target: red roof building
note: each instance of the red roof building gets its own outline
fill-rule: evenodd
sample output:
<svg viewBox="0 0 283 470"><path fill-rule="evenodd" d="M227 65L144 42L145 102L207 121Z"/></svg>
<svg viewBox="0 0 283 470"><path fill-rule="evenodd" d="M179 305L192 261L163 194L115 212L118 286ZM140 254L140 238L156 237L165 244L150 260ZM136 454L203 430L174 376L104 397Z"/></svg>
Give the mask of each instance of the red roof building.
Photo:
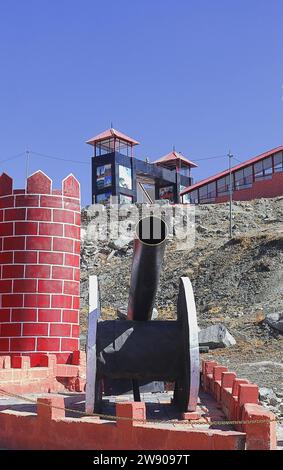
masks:
<svg viewBox="0 0 283 470"><path fill-rule="evenodd" d="M280 146L261 154L231 168L232 191L234 200L247 200L265 197L274 197L283 195L283 146ZM230 183L230 170L228 169L194 184L181 192L182 202L190 202L194 204L203 203L212 203L225 202L229 199Z"/></svg>
<svg viewBox="0 0 283 470"><path fill-rule="evenodd" d="M92 200L97 203L108 203L112 196L116 197L120 203L124 203L142 202L151 203L155 200L164 199L171 203L180 203L180 192L193 183L190 172L197 165L174 150L168 154L152 163L147 157L143 160L134 157L133 153L133 149L139 142L123 133L111 128L88 140L87 143L93 147L92 168Z"/></svg>

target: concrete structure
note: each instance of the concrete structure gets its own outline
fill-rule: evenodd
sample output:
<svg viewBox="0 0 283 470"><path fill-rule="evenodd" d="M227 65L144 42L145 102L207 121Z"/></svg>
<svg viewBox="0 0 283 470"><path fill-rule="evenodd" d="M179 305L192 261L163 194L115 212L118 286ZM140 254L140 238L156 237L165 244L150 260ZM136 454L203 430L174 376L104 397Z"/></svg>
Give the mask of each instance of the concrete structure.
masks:
<svg viewBox="0 0 283 470"><path fill-rule="evenodd" d="M80 263L80 190L78 181L71 175L63 180L61 190L52 190L52 181L43 173L39 171L27 178L27 189L13 189L13 179L4 173L0 178L0 278L0 355L20 356L29 355L32 365L39 365L43 353L55 353L59 363L67 363L71 352L79 349Z"/></svg>
<svg viewBox="0 0 283 470"><path fill-rule="evenodd" d="M111 196L117 196L119 203L148 202L152 202L157 199L166 199L173 203L180 202L180 192L187 186L192 185L191 169L197 166L196 164L187 159L182 155L174 150L160 159L152 163L134 158L133 150L135 145L139 145L137 141L112 128L86 141L94 148L94 155L92 159L92 203L107 202Z"/></svg>
<svg viewBox="0 0 283 470"><path fill-rule="evenodd" d="M274 197L283 195L283 146L280 146L244 162L232 168L231 172L232 182L233 200L248 200L265 197ZM182 202L189 202L194 204L205 203L216 203L225 202L229 200L230 180L230 171L226 170L192 185L181 193Z"/></svg>

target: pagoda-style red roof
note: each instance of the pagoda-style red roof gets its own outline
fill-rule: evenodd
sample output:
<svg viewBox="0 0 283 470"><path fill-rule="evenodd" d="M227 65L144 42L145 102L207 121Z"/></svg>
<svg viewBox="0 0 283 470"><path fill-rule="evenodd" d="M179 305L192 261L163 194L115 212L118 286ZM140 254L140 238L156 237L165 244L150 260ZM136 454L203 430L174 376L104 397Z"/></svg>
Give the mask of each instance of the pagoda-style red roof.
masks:
<svg viewBox="0 0 283 470"><path fill-rule="evenodd" d="M114 129L115 128L111 128L103 132L88 140L86 143L94 146L96 143L115 137L128 143L134 146L135 145L139 144L139 142L126 135L119 131Z"/></svg>
<svg viewBox="0 0 283 470"><path fill-rule="evenodd" d="M153 162L155 164L168 167L174 167L175 169L176 163L177 162L181 162L186 166L193 168L199 166L185 157L180 153L174 150L173 151Z"/></svg>
<svg viewBox="0 0 283 470"><path fill-rule="evenodd" d="M280 146L273 149L263 153L259 155L237 165L231 168L232 173L243 168L248 166L272 155L278 152L283 151L283 146ZM219 179L230 174L230 170L228 169L209 177L204 179L198 182L193 185L188 187L180 193L181 196L198 188L208 183L214 182L214 181Z"/></svg>

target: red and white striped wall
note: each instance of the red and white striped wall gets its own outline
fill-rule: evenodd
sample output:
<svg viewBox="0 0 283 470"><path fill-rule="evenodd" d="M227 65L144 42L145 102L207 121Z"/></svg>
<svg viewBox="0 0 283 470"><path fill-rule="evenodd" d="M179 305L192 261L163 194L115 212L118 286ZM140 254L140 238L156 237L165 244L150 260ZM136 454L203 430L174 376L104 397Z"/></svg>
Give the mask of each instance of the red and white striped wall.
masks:
<svg viewBox="0 0 283 470"><path fill-rule="evenodd" d="M33 364L36 365L37 358L44 353L56 354L58 363L67 363L71 352L79 349L80 268L80 188L79 183L72 174L63 180L61 190L52 190L52 180L39 170L28 178L26 190L13 190L13 179L4 173L0 178L0 355L29 355Z"/></svg>

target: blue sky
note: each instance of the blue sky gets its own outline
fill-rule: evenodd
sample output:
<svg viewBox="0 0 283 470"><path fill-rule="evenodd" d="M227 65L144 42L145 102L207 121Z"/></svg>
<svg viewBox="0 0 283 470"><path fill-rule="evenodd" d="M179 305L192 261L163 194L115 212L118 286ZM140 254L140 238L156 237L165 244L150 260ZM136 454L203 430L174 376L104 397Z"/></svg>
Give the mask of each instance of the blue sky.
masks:
<svg viewBox="0 0 283 470"><path fill-rule="evenodd" d="M173 145L186 156L195 159L227 154L229 148L241 161L283 143L283 39L282 28L283 0L107 0L0 0L0 161L29 149L39 153L84 162L78 163L53 160L33 155L30 162L30 172L41 169L47 172L57 186L65 175L72 172L81 180L83 204L90 203L90 165L91 148L84 143L87 139L109 127L112 120L114 127L139 140L142 144L135 149L138 157L158 158L171 150ZM1 163L1 170L13 175L16 187L23 187L25 176L25 155L16 159ZM227 167L227 158L200 161L198 169L194 173L197 180Z"/></svg>

